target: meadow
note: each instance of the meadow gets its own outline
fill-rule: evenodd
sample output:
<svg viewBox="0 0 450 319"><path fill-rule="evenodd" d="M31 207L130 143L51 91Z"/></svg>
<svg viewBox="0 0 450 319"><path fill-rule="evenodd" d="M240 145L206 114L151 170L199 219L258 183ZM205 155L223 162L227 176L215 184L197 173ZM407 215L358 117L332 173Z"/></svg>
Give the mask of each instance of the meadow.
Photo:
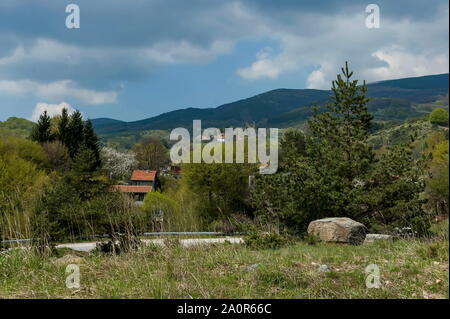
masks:
<svg viewBox="0 0 450 319"><path fill-rule="evenodd" d="M166 247L149 246L133 252L116 255L77 252L61 248L55 255L42 258L28 250L20 249L5 251L0 254L0 298L220 298L327 298L358 298L448 298L448 238L417 240L378 241L357 246L338 244L314 243L299 241L292 245L278 249L250 249L244 245L228 244L216 244L183 248L173 238ZM66 288L66 267L70 262L80 267L80 288ZM364 271L369 264L378 265L380 273L380 288L366 288L366 281L368 274Z"/></svg>

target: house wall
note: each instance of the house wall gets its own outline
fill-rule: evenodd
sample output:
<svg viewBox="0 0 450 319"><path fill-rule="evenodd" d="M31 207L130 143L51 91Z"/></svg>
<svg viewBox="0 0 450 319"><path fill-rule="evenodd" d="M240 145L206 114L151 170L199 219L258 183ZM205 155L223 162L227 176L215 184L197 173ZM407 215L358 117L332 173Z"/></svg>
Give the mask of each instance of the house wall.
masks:
<svg viewBox="0 0 450 319"><path fill-rule="evenodd" d="M131 181L131 185L136 186L152 186L154 189L154 182L152 181Z"/></svg>

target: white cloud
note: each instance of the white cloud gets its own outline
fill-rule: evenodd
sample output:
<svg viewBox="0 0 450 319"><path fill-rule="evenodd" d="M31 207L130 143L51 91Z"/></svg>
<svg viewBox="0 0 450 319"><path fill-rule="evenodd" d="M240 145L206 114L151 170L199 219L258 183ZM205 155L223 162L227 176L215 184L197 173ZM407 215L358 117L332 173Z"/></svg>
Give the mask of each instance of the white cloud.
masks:
<svg viewBox="0 0 450 319"><path fill-rule="evenodd" d="M0 17L5 21L0 32L0 91L15 94L30 93L54 103L74 100L89 104L115 103L117 99L117 91L101 89L108 85L116 85L120 81L139 81L151 75L158 65L181 63L203 63L230 52L238 41L270 41L279 44L279 52L275 53L265 50L258 53L253 61L235 71L238 76L245 79L276 79L289 72L315 67L306 80L309 88L328 88L344 62L348 60L357 77L373 81L387 78L448 72L448 4L442 1L427 5L419 1L393 1L384 3L381 9L381 29L369 29L365 27L364 5L357 1L344 4L334 0L326 5L297 1L275 4L269 1L192 1L138 1L134 4L125 6L119 1L109 1L107 7L101 2L85 1L91 13L99 13L95 27L86 25L68 38L66 32L56 32L53 26L61 23L54 14L53 5L41 6L11 0L17 8L11 15L9 10L0 11ZM21 23L25 17L22 13L25 3L28 9L41 12L40 16L48 16L48 24ZM125 26L113 22L119 18L132 18ZM183 12L182 18L174 12L174 7Z"/></svg>
<svg viewBox="0 0 450 319"><path fill-rule="evenodd" d="M98 91L89 89L79 88L73 80L64 80L48 83L43 83L27 80L19 80L15 81L5 80L0 80L0 92L13 95L20 95L30 93L39 98L53 101L64 100L73 100L76 102L88 104L92 105L112 103L117 103L118 92L113 91Z"/></svg>
<svg viewBox="0 0 450 319"><path fill-rule="evenodd" d="M443 54L431 55L420 54L416 55L404 51L388 50L378 50L371 55L384 62L388 65L370 69L366 71L367 76L381 80L404 77L421 76L431 74L439 74L448 72L449 66L448 55Z"/></svg>
<svg viewBox="0 0 450 319"><path fill-rule="evenodd" d="M69 114L73 113L75 110L71 105L65 102L61 102L60 104L51 104L40 102L42 103L37 103L33 111L32 115L30 119L31 120L35 122L38 120L40 115L45 111L47 111L47 114L51 117L62 114L61 113L63 108L67 109Z"/></svg>
<svg viewBox="0 0 450 319"><path fill-rule="evenodd" d="M219 40L221 41L214 41L206 48L194 45L185 40L177 42L166 42L158 43L150 47L142 49L138 51L142 56L151 61L162 63L184 63L188 62L193 63L208 61L219 55L222 55L230 52L233 46L231 41Z"/></svg>
<svg viewBox="0 0 450 319"><path fill-rule="evenodd" d="M249 67L238 69L237 72L238 75L245 79L250 79L271 78L273 79L278 77L282 73L297 68L297 62L294 60L284 59L281 55L274 57L270 55L270 50L267 48L257 53L256 61L252 63Z"/></svg>
<svg viewBox="0 0 450 319"><path fill-rule="evenodd" d="M382 15L381 29L367 29L364 24L364 13L357 8L338 13L320 14L293 12L289 18L290 23L276 23L267 18L260 22L272 26L271 30L264 35L280 43L280 52L274 55L258 54L255 60L249 66L236 70L237 75L245 79L275 79L289 72L297 71L302 68L316 66L307 77L307 88L329 89L341 67L347 60L358 79L364 79L370 82L379 80L448 72L449 63L448 42L448 4L436 11L434 19L414 20L406 18L396 19Z"/></svg>
<svg viewBox="0 0 450 319"><path fill-rule="evenodd" d="M323 70L316 70L312 72L308 75L307 82L307 86L308 88L325 89L329 89L329 84L325 79L325 75Z"/></svg>

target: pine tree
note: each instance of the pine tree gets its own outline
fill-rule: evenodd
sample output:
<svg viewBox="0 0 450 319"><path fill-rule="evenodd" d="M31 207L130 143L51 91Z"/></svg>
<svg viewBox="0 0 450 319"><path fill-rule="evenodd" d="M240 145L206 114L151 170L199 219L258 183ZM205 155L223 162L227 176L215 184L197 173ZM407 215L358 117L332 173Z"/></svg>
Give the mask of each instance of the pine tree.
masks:
<svg viewBox="0 0 450 319"><path fill-rule="evenodd" d="M40 116L38 121L32 132L31 137L31 139L39 143L43 143L46 142L51 141L54 139L53 135L51 131L51 119L48 115L46 110Z"/></svg>
<svg viewBox="0 0 450 319"><path fill-rule="evenodd" d="M79 111L75 111L70 117L70 120L68 125L67 134L68 132L67 141L68 145L67 146L69 150L69 154L72 159L74 159L77 152L80 146L83 141L83 131L84 129L82 116Z"/></svg>
<svg viewBox="0 0 450 319"><path fill-rule="evenodd" d="M319 149L316 149L315 155L321 157L322 166L334 170L343 178L350 182L366 171L369 165L374 160L374 154L367 142L373 116L369 113L367 105L369 100L366 96L367 89L365 83L361 86L358 85L358 80L351 80L353 73L349 71L347 61L342 69L342 75L338 74L336 80L332 82L332 90L333 94L331 103L326 106L327 112L319 114L315 108L312 120L308 121L308 124L311 129L313 137L318 143Z"/></svg>
<svg viewBox="0 0 450 319"><path fill-rule="evenodd" d="M99 144L98 138L94 131L94 129L91 121L87 120L84 125L83 134L83 144L87 149L91 150L93 155L95 159L95 168L96 168L100 167L101 163L100 155Z"/></svg>
<svg viewBox="0 0 450 319"><path fill-rule="evenodd" d="M297 144L292 142L292 136L283 145L282 154L290 154L283 158L283 169L274 175L257 176L255 186L251 196L257 215L265 218L267 222L281 224L296 232L304 232L311 220L327 217L349 217L362 222L373 231L392 231L394 227L411 227L420 234L426 232L429 218L422 208L423 201L419 196L424 189L423 175L424 159L415 161L409 145L402 145L388 149L386 153L377 157L367 141L372 117L367 108L366 85L358 86L358 82L351 79L353 73L349 72L347 64L332 86L333 97L325 112L319 114L317 108L309 123L311 136L306 139L306 149L299 153Z"/></svg>
<svg viewBox="0 0 450 319"><path fill-rule="evenodd" d="M63 108L58 126L57 139L67 147L70 144L69 139L69 117L67 108Z"/></svg>

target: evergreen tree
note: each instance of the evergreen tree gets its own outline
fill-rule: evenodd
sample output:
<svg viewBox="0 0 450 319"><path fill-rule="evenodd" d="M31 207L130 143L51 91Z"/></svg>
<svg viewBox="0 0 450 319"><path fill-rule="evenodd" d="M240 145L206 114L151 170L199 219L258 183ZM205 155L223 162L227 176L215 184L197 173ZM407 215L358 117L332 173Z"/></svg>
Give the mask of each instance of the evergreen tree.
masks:
<svg viewBox="0 0 450 319"><path fill-rule="evenodd" d="M316 108L312 120L308 121L313 137L317 143L313 144L315 146L314 155L319 157L324 169L336 171L336 173L349 182L351 182L359 175L365 172L373 160L374 156L372 149L367 143L372 117L368 110L367 104L369 99L365 96L367 89L364 81L363 86L358 86L358 80L351 80L353 73L349 71L347 61L344 68L342 68L342 76L337 74L337 80L332 82L332 102L326 106L327 112L318 115Z"/></svg>
<svg viewBox="0 0 450 319"><path fill-rule="evenodd" d="M31 139L39 143L42 143L50 141L54 139L53 135L51 131L51 119L48 115L46 110L40 116L38 121L34 128L32 133L31 135Z"/></svg>
<svg viewBox="0 0 450 319"><path fill-rule="evenodd" d="M424 187L423 177L424 160L414 161L409 144L389 149L386 154L376 158L374 152L367 142L372 117L367 108L366 85L358 86L357 80L351 80L353 73L349 72L347 63L332 85L333 98L327 106L327 112L319 114L316 109L312 119L308 122L312 136L306 139L305 151L298 151L298 144L291 134L282 143L282 154L290 154L284 159L283 168L278 174L257 177L255 186L251 196L257 214L271 222L279 223L297 232L304 232L311 220L327 217L349 217L364 223L373 230L390 230L394 227L412 227L418 232L426 232L429 218L422 209L423 202L418 198Z"/></svg>
<svg viewBox="0 0 450 319"><path fill-rule="evenodd" d="M83 141L83 133L84 127L81 113L79 111L75 111L70 117L70 120L68 126L67 134L68 134L67 138L67 142L68 142L67 146L69 150L69 154L72 159L74 159L80 145Z"/></svg>
<svg viewBox="0 0 450 319"><path fill-rule="evenodd" d="M90 120L87 120L84 125L83 134L83 144L87 149L91 150L93 155L95 159L95 169L96 169L101 166L99 143L98 138L94 131L92 123Z"/></svg>
<svg viewBox="0 0 450 319"><path fill-rule="evenodd" d="M68 110L65 108L63 108L58 126L57 139L67 147L70 143L69 138L69 120Z"/></svg>
<svg viewBox="0 0 450 319"><path fill-rule="evenodd" d="M280 148L281 152L279 158L279 169L282 171L289 170L289 163L295 158L301 155L306 155L306 148L307 138L304 133L300 130L291 128L286 131L282 137L280 141Z"/></svg>

